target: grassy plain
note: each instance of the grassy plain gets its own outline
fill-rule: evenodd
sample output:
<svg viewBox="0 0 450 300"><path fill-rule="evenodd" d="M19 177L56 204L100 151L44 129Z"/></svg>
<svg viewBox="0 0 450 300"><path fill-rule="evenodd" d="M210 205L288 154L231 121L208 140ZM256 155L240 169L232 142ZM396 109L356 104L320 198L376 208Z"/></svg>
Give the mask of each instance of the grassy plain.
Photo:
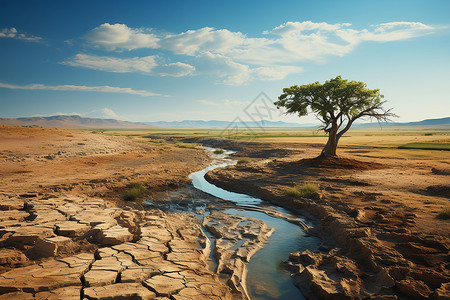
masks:
<svg viewBox="0 0 450 300"><path fill-rule="evenodd" d="M388 128L364 130L351 130L340 139L338 151L347 152L360 156L379 158L395 158L428 159L444 161L450 161L450 128L435 129L415 127L410 129L400 128ZM272 144L289 144L318 145L327 143L327 138L321 131L309 129L285 128L255 129L255 128L235 130L215 129L174 129L157 128L153 129L125 130L105 130L103 134L112 135L126 136L136 141L158 143L163 146L166 142L186 146L177 139L194 138L227 138Z"/></svg>

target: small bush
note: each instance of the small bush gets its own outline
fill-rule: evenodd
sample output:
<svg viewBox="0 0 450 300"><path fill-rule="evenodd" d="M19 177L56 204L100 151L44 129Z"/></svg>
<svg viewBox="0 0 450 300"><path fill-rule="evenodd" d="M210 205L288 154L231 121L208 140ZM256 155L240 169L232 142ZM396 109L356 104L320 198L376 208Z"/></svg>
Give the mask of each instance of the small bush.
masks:
<svg viewBox="0 0 450 300"><path fill-rule="evenodd" d="M293 197L309 197L313 195L314 193L318 192L319 188L317 184L308 183L304 183L306 184L297 185L286 190L287 195Z"/></svg>
<svg viewBox="0 0 450 300"><path fill-rule="evenodd" d="M449 220L450 218L450 207L445 207L447 208L444 208L438 213L437 218L445 220Z"/></svg>
<svg viewBox="0 0 450 300"><path fill-rule="evenodd" d="M217 154L223 154L224 152L224 150L222 149L217 149L212 153Z"/></svg>
<svg viewBox="0 0 450 300"><path fill-rule="evenodd" d="M430 133L426 133L423 135L428 136L432 136L434 134Z"/></svg>
<svg viewBox="0 0 450 300"><path fill-rule="evenodd" d="M134 201L139 197L143 195L146 191L145 187L140 183L138 183L134 182L127 185L128 190L124 193L124 200L127 201Z"/></svg>
<svg viewBox="0 0 450 300"><path fill-rule="evenodd" d="M242 164L245 164L249 162L249 161L245 159L241 159L237 161L238 166L239 165Z"/></svg>

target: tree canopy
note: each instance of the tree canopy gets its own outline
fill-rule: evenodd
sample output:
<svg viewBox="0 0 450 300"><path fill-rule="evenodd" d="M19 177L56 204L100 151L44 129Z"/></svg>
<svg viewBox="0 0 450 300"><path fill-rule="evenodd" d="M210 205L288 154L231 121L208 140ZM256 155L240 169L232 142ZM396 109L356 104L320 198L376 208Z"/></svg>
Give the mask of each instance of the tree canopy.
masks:
<svg viewBox="0 0 450 300"><path fill-rule="evenodd" d="M321 129L325 131L329 137L328 141L321 154L323 156L336 156L336 152L337 144L342 135L350 129L355 120L366 117L375 119L379 122L384 121L388 121L390 117L396 116L390 109L386 109L382 106L387 102L381 100L384 98L379 89L368 89L366 83L359 81L349 81L339 76L329 80L322 84L318 82L299 86L295 85L288 88L284 88L283 92L275 103L278 109L284 107L287 114L296 114L300 117L306 115L310 112L316 115L322 124Z"/></svg>

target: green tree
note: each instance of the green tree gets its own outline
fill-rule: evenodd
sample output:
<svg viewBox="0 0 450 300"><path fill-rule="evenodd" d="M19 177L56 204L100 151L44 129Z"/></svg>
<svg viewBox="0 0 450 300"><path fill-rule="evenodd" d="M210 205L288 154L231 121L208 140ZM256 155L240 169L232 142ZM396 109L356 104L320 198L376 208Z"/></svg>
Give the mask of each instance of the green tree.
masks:
<svg viewBox="0 0 450 300"><path fill-rule="evenodd" d="M295 85L288 88L284 88L282 93L274 104L279 108L285 108L287 114L298 114L299 117L304 116L311 112L321 121L322 125L320 129L325 131L328 135L328 139L327 143L323 149L320 156L327 157L336 156L336 150L339 140L350 128L355 120L362 118L371 118L379 121L388 121L390 117L397 117L388 109L382 108L386 101L381 100L385 97L380 94L379 89L368 89L366 83L359 81L349 81L339 76L329 80L322 84L318 82L299 86Z"/></svg>

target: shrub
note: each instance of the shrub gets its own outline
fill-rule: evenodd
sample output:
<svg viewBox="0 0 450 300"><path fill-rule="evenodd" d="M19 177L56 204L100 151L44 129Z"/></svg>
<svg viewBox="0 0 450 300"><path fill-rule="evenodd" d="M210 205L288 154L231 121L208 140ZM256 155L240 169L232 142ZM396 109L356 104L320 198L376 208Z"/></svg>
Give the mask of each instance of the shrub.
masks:
<svg viewBox="0 0 450 300"><path fill-rule="evenodd" d="M450 207L445 207L447 208L444 208L438 213L437 218L445 220L449 220L450 218Z"/></svg>
<svg viewBox="0 0 450 300"><path fill-rule="evenodd" d="M241 159L237 161L238 166L239 165L242 164L245 164L249 162L249 161L245 159Z"/></svg>
<svg viewBox="0 0 450 300"><path fill-rule="evenodd" d="M223 154L224 152L224 150L222 149L217 149L212 153L217 154Z"/></svg>
<svg viewBox="0 0 450 300"><path fill-rule="evenodd" d="M145 187L140 183L138 183L134 182L127 185L128 190L124 193L124 200L127 201L133 201L137 199L139 197L143 195L146 191Z"/></svg>
<svg viewBox="0 0 450 300"><path fill-rule="evenodd" d="M304 183L306 184L297 185L286 190L287 195L293 197L309 197L316 193L319 189L319 188L317 184L309 183Z"/></svg>

